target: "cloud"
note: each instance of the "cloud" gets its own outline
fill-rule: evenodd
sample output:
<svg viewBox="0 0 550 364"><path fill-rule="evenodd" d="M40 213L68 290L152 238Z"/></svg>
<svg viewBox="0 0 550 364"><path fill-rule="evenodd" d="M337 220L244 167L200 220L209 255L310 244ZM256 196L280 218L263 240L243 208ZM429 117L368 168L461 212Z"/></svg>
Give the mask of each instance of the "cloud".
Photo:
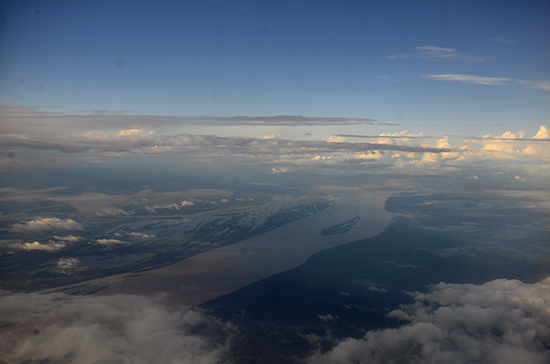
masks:
<svg viewBox="0 0 550 364"><path fill-rule="evenodd" d="M537 133L533 138L534 139L549 139L550 137L550 133L547 128L543 125L541 126L540 126L539 130Z"/></svg>
<svg viewBox="0 0 550 364"><path fill-rule="evenodd" d="M130 243L116 239L97 239L96 242L98 244L107 246L116 245L125 245Z"/></svg>
<svg viewBox="0 0 550 364"><path fill-rule="evenodd" d="M311 153L344 152L357 152L369 150L395 150L417 152L431 152L435 153L449 151L430 148L399 146L377 143L359 143L295 140L291 140L279 138L272 139L237 137L222 137L211 135L178 134L174 136L142 135L130 135L123 137L109 136L90 138L77 137L69 139L65 138L56 140L34 139L26 137L4 135L0 136L0 141L7 146L15 146L46 150L57 150L68 153L120 153L143 154L214 155L251 155L255 156L266 155L299 155Z"/></svg>
<svg viewBox="0 0 550 364"><path fill-rule="evenodd" d="M40 250L48 252L52 252L63 249L69 245L83 239L79 236L70 235L68 236L60 236L54 235L54 239L48 240L48 243L41 243L37 241L33 243L23 243L13 244L9 247L24 250Z"/></svg>
<svg viewBox="0 0 550 364"><path fill-rule="evenodd" d="M71 131L66 134L80 134L93 130L109 131L118 133L122 130L157 130L166 127L199 126L203 127L266 126L308 126L337 125L341 126L350 125L375 125L376 119L360 117L321 117L296 115L216 117L208 116L174 116L152 115L126 115L118 113L96 113L92 115L72 114L74 115L38 111L42 106L27 107L18 105L0 105L0 111L4 124L3 133L26 134L56 136L60 130Z"/></svg>
<svg viewBox="0 0 550 364"><path fill-rule="evenodd" d="M76 258L72 258L70 257L68 258L60 258L57 263L58 268L63 269L72 269L78 267L80 264L80 260Z"/></svg>
<svg viewBox="0 0 550 364"><path fill-rule="evenodd" d="M466 83L486 85L504 85L514 80L513 79L498 77L485 77L463 74L426 74L421 76L424 78L431 79L441 81L454 81Z"/></svg>
<svg viewBox="0 0 550 364"><path fill-rule="evenodd" d="M63 108L62 106L50 105L42 105L30 106L26 105L6 104L0 104L0 115L5 116L11 115L24 116L36 116L53 115L57 116L62 114L61 113L52 111L48 111L48 109L55 108Z"/></svg>
<svg viewBox="0 0 550 364"><path fill-rule="evenodd" d="M124 110L104 109L96 109L92 110L77 110L74 112L79 113L83 113L100 115L109 114L115 114L113 115L120 114L124 114L138 111L136 110Z"/></svg>
<svg viewBox="0 0 550 364"><path fill-rule="evenodd" d="M38 232L56 230L60 231L67 230L83 230L82 226L78 223L71 219L47 218L40 218L21 224L15 224L11 226L8 230L10 232L17 233Z"/></svg>
<svg viewBox="0 0 550 364"><path fill-rule="evenodd" d="M271 169L271 173L275 174L284 173L289 173L295 171L295 169L290 167L274 167Z"/></svg>
<svg viewBox="0 0 550 364"><path fill-rule="evenodd" d="M234 332L232 327L198 311L164 307L157 300L131 295L89 296L73 296L57 294L18 294L3 296L0 302L0 315L2 323L0 330L0 349L3 361L10 363L36 362L75 363L130 363L143 364L148 363L169 364L173 363L206 364L223 363Z"/></svg>
<svg viewBox="0 0 550 364"><path fill-rule="evenodd" d="M145 133L144 129L128 129L124 130L121 130L118 135L120 138L120 136L139 135L144 135L144 134L148 135L152 135L156 132L155 131L151 131L147 133Z"/></svg>
<svg viewBox="0 0 550 364"><path fill-rule="evenodd" d="M550 91L550 80L543 80L529 81L525 81L519 80L518 82L522 85L528 88L537 89L548 91Z"/></svg>
<svg viewBox="0 0 550 364"><path fill-rule="evenodd" d="M145 239L151 239L156 238L156 235L152 234L141 233L137 232L130 232L132 233L127 234L136 238Z"/></svg>
<svg viewBox="0 0 550 364"><path fill-rule="evenodd" d="M0 172L4 172L16 170L29 168L36 167L40 166L40 162L34 161L27 162L14 158L0 158Z"/></svg>
<svg viewBox="0 0 550 364"><path fill-rule="evenodd" d="M317 318L326 322L331 321L337 321L339 319L338 315L334 315L334 316L329 313L325 315L317 315Z"/></svg>
<svg viewBox="0 0 550 364"><path fill-rule="evenodd" d="M510 363L541 364L550 362L550 277L538 283L529 284L514 280L499 279L481 285L440 283L432 287L429 293L411 293L416 303L404 305L401 309L390 312L389 316L401 320L409 322L399 328L370 331L361 339L348 338L343 340L331 350L325 353L315 353L306 362L320 364L337 363L341 364L366 363L469 363L505 364Z"/></svg>
<svg viewBox="0 0 550 364"><path fill-rule="evenodd" d="M189 207L194 205L193 199L210 198L227 198L232 196L233 192L229 190L215 189L191 189L183 191L169 192L155 192L151 190L143 190L133 194L127 194L111 195L100 193L85 192L79 195L55 195L54 193L65 188L54 188L38 190L22 190L14 188L0 188L0 202L13 202L22 203L46 201L69 205L79 212L79 214L85 216L99 216L130 215L133 208L142 207L154 210L154 208L181 207ZM45 226L44 223L40 224L30 224L33 226ZM16 224L18 229L21 229L20 224ZM127 208L130 212L124 210L123 208Z"/></svg>
<svg viewBox="0 0 550 364"><path fill-rule="evenodd" d="M486 77L463 74L425 74L421 76L423 78L441 81L453 81L465 83L496 86L502 86L515 82L527 88L536 89L547 91L550 91L550 80L518 80L509 78L497 77Z"/></svg>
<svg viewBox="0 0 550 364"><path fill-rule="evenodd" d="M54 236L54 239L50 239L47 243L43 243L36 241L32 243L24 242L19 239L10 239L0 240L0 246L9 248L13 249L24 250L28 251L35 250L50 252L58 251L66 247L71 244L83 239L78 236L68 235L70 236Z"/></svg>
<svg viewBox="0 0 550 364"><path fill-rule="evenodd" d="M414 58L425 59L433 61L457 61L462 60L466 61L475 62L485 61L487 58L483 56L473 56L463 53L458 52L452 48L448 48L433 46L420 46L414 48L416 52L410 53L406 53L390 55L385 56L386 58L391 59L401 59Z"/></svg>
<svg viewBox="0 0 550 364"><path fill-rule="evenodd" d="M515 44L519 42L523 41L523 38L513 37L515 38L488 38L489 40L498 42L504 44L509 44L507 45Z"/></svg>

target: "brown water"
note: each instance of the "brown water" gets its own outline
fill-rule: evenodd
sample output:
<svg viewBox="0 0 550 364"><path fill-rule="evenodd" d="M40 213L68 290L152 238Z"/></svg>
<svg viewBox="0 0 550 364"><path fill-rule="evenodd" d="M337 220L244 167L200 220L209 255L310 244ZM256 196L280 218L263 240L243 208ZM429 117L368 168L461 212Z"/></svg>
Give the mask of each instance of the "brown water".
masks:
<svg viewBox="0 0 550 364"><path fill-rule="evenodd" d="M339 197L334 206L319 213L269 232L232 245L209 251L189 258L167 267L136 274L128 274L91 281L86 284L90 290L104 285L108 286L97 294L108 294L123 293L153 296L165 293L162 300L166 304L193 306L231 292L254 282L298 266L305 262L309 256L319 251L379 234L390 221L390 216L383 208L388 195L367 193ZM324 228L350 220L358 215L360 221L347 233L329 236L324 236L320 234Z"/></svg>

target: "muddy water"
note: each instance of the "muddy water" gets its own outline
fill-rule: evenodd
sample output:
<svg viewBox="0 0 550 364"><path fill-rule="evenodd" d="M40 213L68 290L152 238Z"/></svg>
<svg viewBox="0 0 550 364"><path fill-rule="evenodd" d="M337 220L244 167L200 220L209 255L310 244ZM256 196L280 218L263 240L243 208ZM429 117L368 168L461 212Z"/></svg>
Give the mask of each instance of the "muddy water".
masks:
<svg viewBox="0 0 550 364"><path fill-rule="evenodd" d="M309 256L319 251L379 234L390 221L390 215L383 209L387 196L376 194L352 195L354 196L342 196L337 199L335 206L314 215L262 235L251 238L235 244L206 252L184 260L170 266L141 273L137 276L131 274L88 282L90 291L95 287L108 285L97 294L107 294L124 293L151 296L164 292L163 302L167 304L193 306L231 292L259 280L298 266L306 261ZM350 220L359 216L359 222L347 233L328 236L320 235L324 228Z"/></svg>

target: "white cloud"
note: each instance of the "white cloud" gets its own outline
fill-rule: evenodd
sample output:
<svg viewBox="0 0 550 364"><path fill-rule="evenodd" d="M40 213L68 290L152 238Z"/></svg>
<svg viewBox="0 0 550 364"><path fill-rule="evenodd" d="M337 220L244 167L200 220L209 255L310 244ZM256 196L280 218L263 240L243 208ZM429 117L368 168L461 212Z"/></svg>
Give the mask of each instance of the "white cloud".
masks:
<svg viewBox="0 0 550 364"><path fill-rule="evenodd" d="M542 125L537 133L533 138L534 139L549 139L550 137L550 133L548 129L543 125Z"/></svg>
<svg viewBox="0 0 550 364"><path fill-rule="evenodd" d="M109 245L113 245L128 244L127 242L117 239L97 239L96 242L97 244L109 246Z"/></svg>
<svg viewBox="0 0 550 364"><path fill-rule="evenodd" d="M422 76L424 78L436 80L441 81L454 81L466 83L486 85L504 85L509 82L513 81L513 79L498 77L484 77L471 75L461 74L427 74Z"/></svg>
<svg viewBox="0 0 550 364"><path fill-rule="evenodd" d="M127 235L129 235L137 238L146 239L151 239L156 238L156 235L152 234L140 233L136 232L132 232Z"/></svg>
<svg viewBox="0 0 550 364"><path fill-rule="evenodd" d="M271 169L271 173L275 174L284 173L289 173L294 171L295 169L291 167L274 167Z"/></svg>
<svg viewBox="0 0 550 364"><path fill-rule="evenodd" d="M546 80L526 81L521 81L520 79L519 83L528 88L537 89L548 91L550 91L550 80Z"/></svg>
<svg viewBox="0 0 550 364"><path fill-rule="evenodd" d="M71 219L47 218L41 218L21 224L15 224L7 231L17 233L36 232L56 230L60 231L65 230L83 230L82 226L78 223Z"/></svg>
<svg viewBox="0 0 550 364"><path fill-rule="evenodd" d="M118 135L119 137L122 136L144 135L152 135L156 132L155 131L151 131L147 133L146 133L144 129L127 129L125 130L121 130Z"/></svg>
<svg viewBox="0 0 550 364"><path fill-rule="evenodd" d="M82 237L78 236L68 235L70 236L54 236L54 238L61 241L73 243L82 239Z"/></svg>
<svg viewBox="0 0 550 364"><path fill-rule="evenodd" d="M476 62L485 61L487 57L481 56L472 56L465 53L458 52L452 48L447 48L435 46L420 46L415 48L414 46L415 52L390 55L384 57L391 59L399 59L416 58L425 59L433 61L465 61Z"/></svg>
<svg viewBox="0 0 550 364"><path fill-rule="evenodd" d="M203 364L223 363L234 331L230 325L222 323L195 310L190 311L165 307L156 300L138 296L124 295L98 296L72 296L61 294L17 294L4 296L0 301L0 315L3 325L0 329L0 350L3 360L9 363L40 362L101 364L106 363L128 363L143 364L147 363L170 364L176 363ZM200 326L203 333L197 333Z"/></svg>
<svg viewBox="0 0 550 364"><path fill-rule="evenodd" d="M550 80L521 80L499 77L486 77L463 74L425 74L420 77L440 81L453 81L474 84L501 86L509 84L511 82L515 82L527 88L550 91Z"/></svg>
<svg viewBox="0 0 550 364"><path fill-rule="evenodd" d="M80 260L76 258L72 258L71 257L67 258L60 258L57 263L57 266L61 269L71 269L76 267L79 266L80 262Z"/></svg>
<svg viewBox="0 0 550 364"><path fill-rule="evenodd" d="M47 243L41 243L37 241L30 243L28 242L24 243L18 240L16 240L8 246L11 248L30 251L33 250L37 250L49 252L52 252L60 250L66 247L71 244L83 239L78 236L68 235L70 236L54 236L54 239L49 240Z"/></svg>
<svg viewBox="0 0 550 364"><path fill-rule="evenodd" d="M339 319L338 315L334 315L334 316L329 313L325 315L317 315L317 318L326 322L331 321L337 321Z"/></svg>
<svg viewBox="0 0 550 364"><path fill-rule="evenodd" d="M361 339L348 338L343 340L331 350L323 354L317 352L306 361L310 363L322 364L335 363L341 364L362 363L432 363L541 364L550 362L550 277L538 283L528 284L515 280L498 279L481 285L440 283L432 287L429 293L414 293L415 304L404 305L401 309L391 312L389 316L409 322L398 329L387 329L369 332Z"/></svg>
<svg viewBox="0 0 550 364"><path fill-rule="evenodd" d="M125 153L150 155L161 154L177 154L186 156L217 155L225 156L230 155L266 156L297 155L339 152L343 153L373 150L392 150L403 151L428 152L442 152L432 148L427 150L421 147L409 147L390 145L383 143L360 143L299 140L292 140L280 138L269 139L238 137L219 137L215 135L203 135L181 134L170 136L146 135L129 135L124 137L108 136L93 138L85 138L79 137L47 140L1 134L0 143L10 146L16 146L42 150L57 150L68 153Z"/></svg>

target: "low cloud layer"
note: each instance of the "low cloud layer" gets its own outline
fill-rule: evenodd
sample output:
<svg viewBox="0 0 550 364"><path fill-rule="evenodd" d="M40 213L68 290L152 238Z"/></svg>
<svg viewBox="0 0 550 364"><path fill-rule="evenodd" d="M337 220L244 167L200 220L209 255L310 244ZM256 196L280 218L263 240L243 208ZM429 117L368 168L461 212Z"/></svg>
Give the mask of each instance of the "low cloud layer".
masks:
<svg viewBox="0 0 550 364"><path fill-rule="evenodd" d="M409 323L397 329L388 329L368 332L363 339L348 338L342 341L329 352L313 354L306 362L314 364L391 363L431 363L460 364L465 363L508 364L542 364L550 362L550 277L538 283L528 284L515 280L500 279L480 285L438 283L426 294L417 292L412 294L416 302L390 313L389 316Z"/></svg>
<svg viewBox="0 0 550 364"><path fill-rule="evenodd" d="M86 132L99 130L119 133L121 130L142 130L147 131L191 127L195 126L206 127L280 127L321 126L372 125L382 125L386 124L370 118L358 117L324 117L292 115L258 116L175 116L153 115L132 115L123 110L91 110L76 114L63 114L52 111L52 107L44 106L0 105L0 114L4 122L2 133L23 134L38 136L56 136L61 132L67 135L79 134Z"/></svg>
<svg viewBox="0 0 550 364"><path fill-rule="evenodd" d="M150 134L130 134L122 136L112 136L99 134L91 137L58 138L49 140L32 138L14 135L6 135L0 136L0 140L4 145L12 147L26 147L31 149L50 150L56 150L68 153L120 153L147 154L212 155L251 155L255 156L264 155L296 155L318 153L359 152L376 150L387 151L401 151L422 153L429 152L433 153L448 152L448 149L430 147L402 146L390 145L382 143L362 143L292 140L276 138L271 139L238 137L221 137L213 135L203 135L181 134L170 136L162 136Z"/></svg>
<svg viewBox="0 0 550 364"><path fill-rule="evenodd" d="M55 363L86 363L90 364L119 363L154 363L163 364L174 363L205 364L224 363L224 358L231 340L233 328L193 310L173 309L159 304L156 300L130 295L119 295L92 297L88 296L70 296L62 294L17 294L0 297L0 361L10 363L42 362ZM200 325L202 334L196 333Z"/></svg>
<svg viewBox="0 0 550 364"><path fill-rule="evenodd" d="M130 208L143 207L153 212L157 209L174 207L181 208L195 206L191 200L198 199L223 199L232 196L233 191L218 189L191 189L183 191L165 192L155 192L151 190L143 190L133 194L126 194L110 195L102 193L88 192L78 195L56 195L56 192L64 188L56 188L36 190L22 190L14 188L0 188L0 202L8 202L25 203L46 201L69 205L77 211L81 216L102 216L129 215L123 208ZM45 218L19 224L14 224L8 231L13 232L35 232L73 228L80 231L81 226L73 220L69 219L64 220L57 218Z"/></svg>

